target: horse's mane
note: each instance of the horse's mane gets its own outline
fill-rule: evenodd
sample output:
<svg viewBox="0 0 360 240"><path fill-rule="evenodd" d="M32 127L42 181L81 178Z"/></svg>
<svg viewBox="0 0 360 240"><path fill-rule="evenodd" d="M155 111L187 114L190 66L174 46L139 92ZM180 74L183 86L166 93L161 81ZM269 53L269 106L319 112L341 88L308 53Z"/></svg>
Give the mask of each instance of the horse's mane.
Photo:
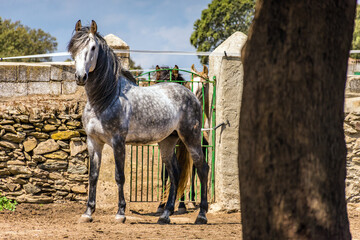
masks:
<svg viewBox="0 0 360 240"><path fill-rule="evenodd" d="M133 83L137 85L137 81L135 77L131 74L131 72L122 68L121 71L122 75L127 79Z"/></svg>
<svg viewBox="0 0 360 240"><path fill-rule="evenodd" d="M88 75L89 79L87 80L93 84L86 84L85 86L88 95L90 95L89 99L90 105L94 107L96 112L102 113L113 101L118 89L117 88L119 78L121 74L130 81L136 84L136 79L131 74L131 73L121 67L121 64L118 58L112 49L107 44L104 38L96 32L95 37L99 45L99 51L95 70ZM74 57L78 51L88 44L89 39L90 27L82 27L81 29L75 32L68 45L68 50L71 54Z"/></svg>

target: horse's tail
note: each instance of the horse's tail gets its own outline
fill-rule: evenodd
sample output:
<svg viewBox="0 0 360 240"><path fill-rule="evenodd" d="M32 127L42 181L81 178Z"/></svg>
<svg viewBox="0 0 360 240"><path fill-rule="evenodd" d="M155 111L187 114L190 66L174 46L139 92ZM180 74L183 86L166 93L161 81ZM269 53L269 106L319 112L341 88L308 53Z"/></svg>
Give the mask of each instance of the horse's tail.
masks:
<svg viewBox="0 0 360 240"><path fill-rule="evenodd" d="M178 185L177 193L177 197L181 197L183 194L187 186L188 181L190 178L192 171L193 162L189 152L188 151L184 143L179 139L178 144L176 148L176 157L178 161L181 172ZM162 195L161 199L161 203L165 203L167 200L169 194L170 188L170 181L168 181L163 194Z"/></svg>

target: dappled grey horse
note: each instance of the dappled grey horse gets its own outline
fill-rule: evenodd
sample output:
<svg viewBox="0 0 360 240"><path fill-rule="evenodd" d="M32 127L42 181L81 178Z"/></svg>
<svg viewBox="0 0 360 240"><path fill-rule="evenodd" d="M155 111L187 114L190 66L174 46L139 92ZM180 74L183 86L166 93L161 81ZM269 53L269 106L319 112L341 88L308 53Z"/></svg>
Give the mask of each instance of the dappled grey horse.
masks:
<svg viewBox="0 0 360 240"><path fill-rule="evenodd" d="M69 42L68 49L75 61L77 84L85 87L88 100L83 113L83 125L87 135L87 141L90 161L89 178L89 187L87 207L80 220L86 222L92 221L92 214L95 210L96 200L96 189L101 159L102 148L105 143L113 147L115 162L115 177L118 187L118 211L114 219L120 222L125 222L125 208L126 204L123 191L125 179L124 171L125 153L125 144L140 145L158 143L162 160L165 164L171 180L170 192L172 197L168 199L164 212L158 219L158 223L170 223L169 215L173 214L177 189L180 179L180 169L177 160L173 156L176 143L179 138L183 141L190 154L197 169L201 184L201 196L200 211L195 223L203 224L207 223L206 213L208 209L207 194L207 184L209 167L205 161L201 147L201 109L200 102L192 92L179 84L173 83L162 83L147 87L140 87L135 84L134 80L128 72L122 69L119 61L114 53L108 46L105 41L97 32L97 25L93 20L90 27L82 27L80 20L76 24L74 34Z"/></svg>

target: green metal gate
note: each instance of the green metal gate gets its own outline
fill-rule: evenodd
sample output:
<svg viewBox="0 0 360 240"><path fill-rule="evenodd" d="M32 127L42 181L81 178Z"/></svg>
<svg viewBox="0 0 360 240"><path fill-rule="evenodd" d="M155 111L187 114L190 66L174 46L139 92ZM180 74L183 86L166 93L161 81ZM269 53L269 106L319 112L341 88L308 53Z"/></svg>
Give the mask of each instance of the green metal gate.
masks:
<svg viewBox="0 0 360 240"><path fill-rule="evenodd" d="M130 146L130 202L157 202L161 200L161 194L164 190L166 183L161 181L161 174L164 174L161 161L159 148L157 144L153 145L137 146ZM208 132L209 140L209 145L202 145L205 150L205 158L210 166L208 188L208 198L209 202L213 202L215 198L215 130L215 95L216 93L215 78L213 80L205 79L203 86L210 83L213 87L213 93L211 97L208 97L211 120L208 125L212 127L202 130ZM156 83L150 78L158 71L170 70L170 81L182 83L183 82L190 82L192 90L194 84L193 80L195 76L201 76L195 73L186 70L178 69L183 75L188 74L190 75L190 81L172 81L172 68L167 69L160 69L140 74L136 78L139 86L148 86ZM185 193L185 201L188 202L190 201L188 193L195 195L195 202L200 202L200 181L195 173L194 185L194 189L191 188L191 180L189 181L187 189ZM205 100L204 86L202 89L203 116L202 121L202 128L204 128L205 116ZM165 80L157 80L156 82L160 82Z"/></svg>

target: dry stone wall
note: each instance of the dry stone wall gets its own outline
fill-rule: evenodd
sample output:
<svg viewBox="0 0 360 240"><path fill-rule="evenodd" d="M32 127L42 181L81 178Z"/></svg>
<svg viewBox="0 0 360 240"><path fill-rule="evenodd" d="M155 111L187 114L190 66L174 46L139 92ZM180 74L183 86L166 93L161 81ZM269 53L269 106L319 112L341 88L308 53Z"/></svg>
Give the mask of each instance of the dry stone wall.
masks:
<svg viewBox="0 0 360 240"><path fill-rule="evenodd" d="M60 202L66 200L86 201L88 175L88 155L86 145L86 135L82 128L81 117L83 107L85 103L83 99L68 99L57 97L48 98L37 96L33 96L15 100L0 101L0 192L11 199L15 199L19 202L41 203Z"/></svg>

